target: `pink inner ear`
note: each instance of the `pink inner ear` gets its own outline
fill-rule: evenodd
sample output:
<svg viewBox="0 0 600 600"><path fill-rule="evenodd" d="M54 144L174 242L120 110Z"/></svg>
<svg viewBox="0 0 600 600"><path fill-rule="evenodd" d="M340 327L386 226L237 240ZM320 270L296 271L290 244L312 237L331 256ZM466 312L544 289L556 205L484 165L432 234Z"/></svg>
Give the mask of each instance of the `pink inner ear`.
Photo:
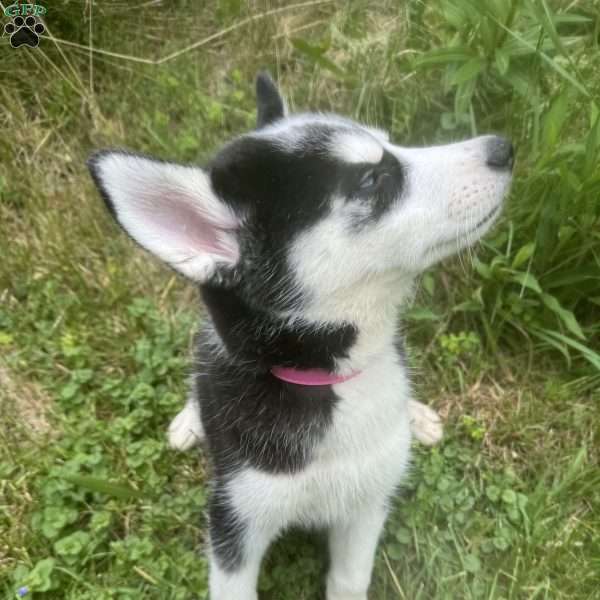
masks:
<svg viewBox="0 0 600 600"><path fill-rule="evenodd" d="M189 197L184 191L178 190L180 194L170 189L167 193L152 193L144 203L147 221L146 226L162 241L167 244L171 244L173 248L188 254L190 258L205 254L223 258L234 263L238 258L238 251L233 237L237 224L232 216L226 214L225 210L221 209L222 214L211 214L194 199Z"/></svg>
<svg viewBox="0 0 600 600"><path fill-rule="evenodd" d="M226 233L232 233L234 223L218 223L198 207L176 198L175 197L170 205L170 217L173 222L173 227L179 229L187 238L191 247L207 253L218 255L230 259L237 259L237 256L232 256L231 244L226 243ZM232 225L228 230L227 225Z"/></svg>

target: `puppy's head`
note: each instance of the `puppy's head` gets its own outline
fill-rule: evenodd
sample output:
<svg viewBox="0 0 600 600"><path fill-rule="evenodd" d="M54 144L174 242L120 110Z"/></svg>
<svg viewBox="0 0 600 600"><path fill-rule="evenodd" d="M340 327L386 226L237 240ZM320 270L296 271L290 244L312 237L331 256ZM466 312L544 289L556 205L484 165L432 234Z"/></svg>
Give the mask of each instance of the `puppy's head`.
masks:
<svg viewBox="0 0 600 600"><path fill-rule="evenodd" d="M424 148L407 148L393 144L386 133L335 115L311 114L287 115L283 101L271 79L263 73L257 79L258 127L227 144L207 167L185 166L120 151L102 151L90 157L90 170L113 216L135 241L195 282L235 287L249 303L263 309L285 311L323 301L370 280L394 275L411 277L438 261L477 241L490 228L498 216L511 179L513 155L511 143L501 137L485 136L454 144Z"/></svg>

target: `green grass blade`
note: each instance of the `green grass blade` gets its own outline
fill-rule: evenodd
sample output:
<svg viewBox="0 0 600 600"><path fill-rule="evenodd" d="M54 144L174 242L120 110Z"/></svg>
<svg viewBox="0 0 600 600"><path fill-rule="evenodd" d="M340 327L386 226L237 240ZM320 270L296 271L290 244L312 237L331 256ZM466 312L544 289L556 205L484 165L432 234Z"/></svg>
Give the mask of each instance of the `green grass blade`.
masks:
<svg viewBox="0 0 600 600"><path fill-rule="evenodd" d="M584 85L567 72L564 68L542 51L537 48L513 30L507 28L503 23L496 21L500 27L506 30L508 34L533 53L539 55L542 60L561 77L573 85L581 93L589 99L591 95Z"/></svg>
<svg viewBox="0 0 600 600"><path fill-rule="evenodd" d="M558 332L550 330L541 330L534 327L530 330L534 333L538 334L542 331L546 335L558 341L579 351L582 357L586 359L589 363L593 365L596 370L600 371L600 354L594 351L590 348L580 343L573 339Z"/></svg>
<svg viewBox="0 0 600 600"><path fill-rule="evenodd" d="M126 500L133 499L139 499L145 496L143 493L128 486L121 484L117 484L101 479L90 476L80 475L63 475L64 479L78 486L86 489L90 491L105 494L117 498Z"/></svg>

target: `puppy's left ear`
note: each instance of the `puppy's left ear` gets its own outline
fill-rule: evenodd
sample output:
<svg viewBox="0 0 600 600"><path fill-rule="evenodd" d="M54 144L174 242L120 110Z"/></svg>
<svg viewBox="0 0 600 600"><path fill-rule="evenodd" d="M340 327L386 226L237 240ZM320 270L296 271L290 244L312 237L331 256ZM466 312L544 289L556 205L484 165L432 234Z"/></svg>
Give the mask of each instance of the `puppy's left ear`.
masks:
<svg viewBox="0 0 600 600"><path fill-rule="evenodd" d="M262 71L257 75L256 82L257 108L257 128L259 129L273 122L286 116L287 112L285 104L274 82L267 71Z"/></svg>

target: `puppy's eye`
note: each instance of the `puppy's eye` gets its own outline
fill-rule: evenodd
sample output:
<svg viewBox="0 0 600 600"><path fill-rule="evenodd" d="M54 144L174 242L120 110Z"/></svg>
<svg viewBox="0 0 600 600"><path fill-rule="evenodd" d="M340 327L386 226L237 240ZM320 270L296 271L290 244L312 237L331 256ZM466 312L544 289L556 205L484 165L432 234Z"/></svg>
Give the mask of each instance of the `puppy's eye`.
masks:
<svg viewBox="0 0 600 600"><path fill-rule="evenodd" d="M377 187L379 180L379 176L374 170L370 170L365 173L361 178L358 185L358 189L361 191L369 191Z"/></svg>

